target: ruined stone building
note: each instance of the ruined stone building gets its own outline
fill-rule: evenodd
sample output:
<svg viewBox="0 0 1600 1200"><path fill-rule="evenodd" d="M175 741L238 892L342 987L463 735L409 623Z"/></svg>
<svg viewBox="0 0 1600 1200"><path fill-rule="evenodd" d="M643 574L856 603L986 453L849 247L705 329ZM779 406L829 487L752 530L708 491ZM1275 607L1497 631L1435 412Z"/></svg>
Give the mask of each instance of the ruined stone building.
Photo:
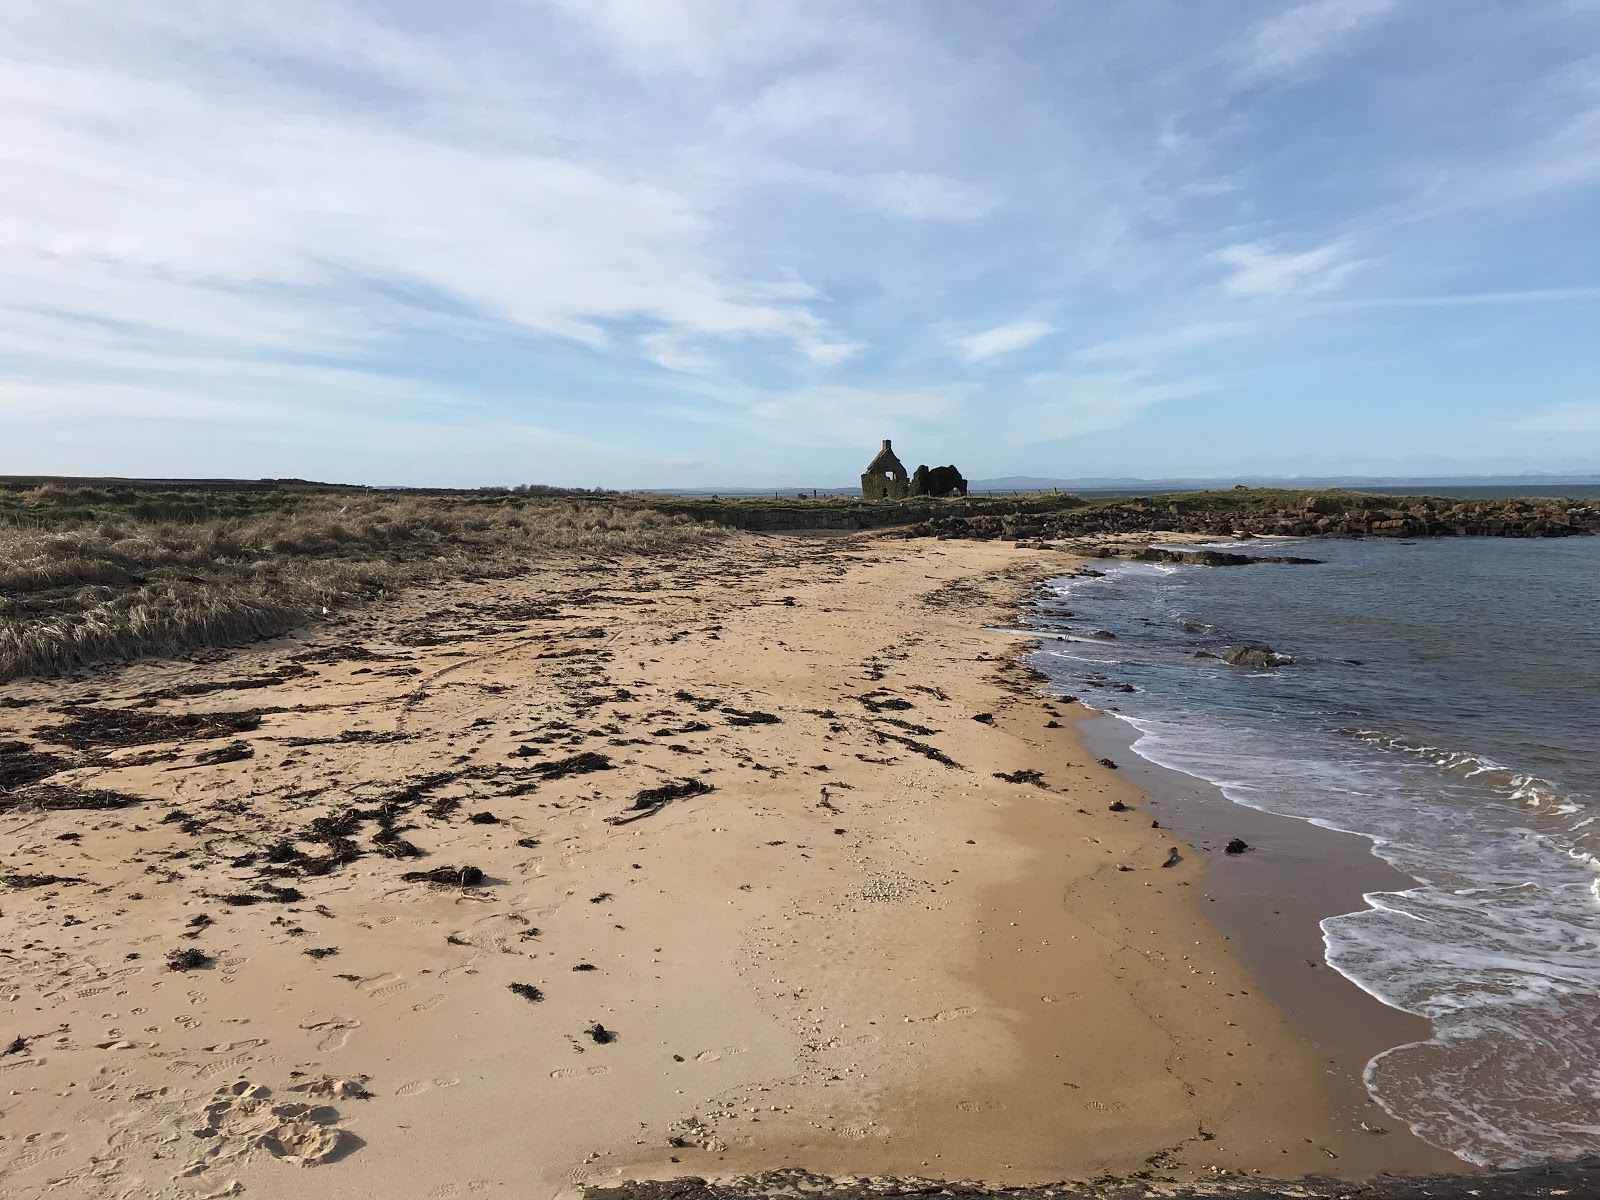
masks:
<svg viewBox="0 0 1600 1200"><path fill-rule="evenodd" d="M872 461L861 478L863 497L868 500L896 499L903 498L909 490L909 479L905 467L894 453L889 439L884 439L880 452Z"/></svg>
<svg viewBox="0 0 1600 1200"><path fill-rule="evenodd" d="M885 439L879 452L861 477L862 495L868 501L903 499L908 496L938 497L949 496L966 496L967 482L953 465L933 468L922 465L910 476L892 449L891 440Z"/></svg>

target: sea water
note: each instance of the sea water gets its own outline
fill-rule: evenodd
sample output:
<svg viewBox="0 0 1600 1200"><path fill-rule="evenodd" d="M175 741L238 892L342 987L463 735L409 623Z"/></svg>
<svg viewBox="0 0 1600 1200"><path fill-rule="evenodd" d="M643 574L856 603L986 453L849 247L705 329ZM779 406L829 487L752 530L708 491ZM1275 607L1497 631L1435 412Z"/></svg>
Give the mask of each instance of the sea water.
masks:
<svg viewBox="0 0 1600 1200"><path fill-rule="evenodd" d="M1418 881L1408 890L1369 894L1364 909L1322 921L1327 962L1376 998L1433 1022L1433 1038L1380 1053L1366 1068L1365 1084L1379 1104L1425 1139L1479 1165L1521 1165L1600 1154L1600 605L1600 540L1254 541L1226 548L1317 557L1320 565L1178 566L1105 561L1103 576L1059 579L1033 608L1029 626L1049 635L1033 659L1061 692L1117 712L1139 730L1138 754L1212 782L1238 803L1368 837L1375 853ZM1240 642L1263 642L1294 660L1273 669L1236 668L1209 656Z"/></svg>

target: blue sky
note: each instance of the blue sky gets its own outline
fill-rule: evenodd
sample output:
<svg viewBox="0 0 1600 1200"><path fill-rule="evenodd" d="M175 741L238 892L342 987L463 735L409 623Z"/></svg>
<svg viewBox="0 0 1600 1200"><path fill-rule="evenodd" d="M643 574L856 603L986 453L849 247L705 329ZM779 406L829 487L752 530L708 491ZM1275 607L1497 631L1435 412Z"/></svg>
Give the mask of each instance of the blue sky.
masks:
<svg viewBox="0 0 1600 1200"><path fill-rule="evenodd" d="M955 461L970 477L1600 471L1600 4L1592 0L1005 0L584 0L352 3L11 0L0 17L0 472L290 476L386 483L641 485L849 484L887 435L911 464Z"/></svg>

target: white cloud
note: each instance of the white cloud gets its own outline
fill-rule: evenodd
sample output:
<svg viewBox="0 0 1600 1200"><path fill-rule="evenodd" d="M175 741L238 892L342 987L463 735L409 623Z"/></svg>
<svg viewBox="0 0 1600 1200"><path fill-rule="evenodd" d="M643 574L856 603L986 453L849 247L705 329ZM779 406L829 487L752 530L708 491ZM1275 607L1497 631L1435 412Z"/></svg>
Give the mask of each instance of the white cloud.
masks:
<svg viewBox="0 0 1600 1200"><path fill-rule="evenodd" d="M1387 19L1396 8L1395 0L1312 0L1281 12L1263 21L1252 30L1241 51L1240 72L1249 79L1289 74L1316 58L1336 50L1357 34Z"/></svg>
<svg viewBox="0 0 1600 1200"><path fill-rule="evenodd" d="M1209 391L1209 385L1198 382L1160 382L1132 372L1079 373L1073 372L1048 372L1029 379L1027 388L1032 397L1013 412L1008 428L1013 443L1028 444L1102 432L1123 427L1159 404Z"/></svg>
<svg viewBox="0 0 1600 1200"><path fill-rule="evenodd" d="M1475 292L1433 295L1373 297L1325 302L1318 307L1329 309L1431 308L1561 304L1600 300L1600 287L1558 288L1513 291Z"/></svg>
<svg viewBox="0 0 1600 1200"><path fill-rule="evenodd" d="M344 10L337 19L269 22L282 68L265 77L244 49L258 25L246 4L231 19L217 14L175 31L159 9L121 10L114 26L8 10L0 15L0 38L19 55L0 63L0 143L7 147L8 181L0 212L0 308L75 321L86 336L181 353L355 353L409 330L478 324L604 347L614 323L648 320L676 336L707 341L756 339L787 346L799 360L837 359L845 342L812 310L817 291L793 278L750 276L718 255L713 197L662 172L645 172L605 136L575 140L582 116L555 135L552 105L533 101L546 81L536 73L514 85L487 69L481 91L464 94L449 43L415 39ZM356 98L361 85L398 89L398 102L379 109ZM331 55L343 68L339 91L327 88L321 63ZM481 124L486 105L503 105L492 128Z"/></svg>
<svg viewBox="0 0 1600 1200"><path fill-rule="evenodd" d="M695 417L708 423L724 425L793 444L833 446L871 451L883 438L920 431L933 440L957 418L966 404L978 393L968 384L940 384L921 387L870 387L839 385L815 385L784 392L751 393L745 390L724 390L719 397L724 403L716 409L698 409Z"/></svg>
<svg viewBox="0 0 1600 1200"><path fill-rule="evenodd" d="M1298 253L1278 252L1266 241L1235 244L1215 253L1212 257L1232 271L1223 283L1225 292L1238 297L1274 296L1312 296L1335 290L1353 270L1362 265L1361 260L1352 258L1347 243L1338 241Z"/></svg>
<svg viewBox="0 0 1600 1200"><path fill-rule="evenodd" d="M696 76L714 76L734 70L801 58L809 51L859 31L862 23L833 4L803 4L796 0L764 0L754 4L741 0L555 0L555 6L583 26L624 64L645 74L678 73Z"/></svg>
<svg viewBox="0 0 1600 1200"><path fill-rule="evenodd" d="M778 79L753 98L721 106L712 116L717 126L731 135L755 137L812 137L830 144L857 142L906 143L916 122L905 90L887 87L864 71L808 70Z"/></svg>
<svg viewBox="0 0 1600 1200"><path fill-rule="evenodd" d="M1578 434L1600 434L1600 401L1562 403L1545 406L1516 423L1518 428L1534 432Z"/></svg>
<svg viewBox="0 0 1600 1200"><path fill-rule="evenodd" d="M887 216L917 220L970 221L986 216L998 206L999 200L987 190L956 179L935 174L912 172L890 172L868 176L863 182L862 199L866 206Z"/></svg>
<svg viewBox="0 0 1600 1200"><path fill-rule="evenodd" d="M1235 337L1244 336L1261 328L1261 323L1256 321L1207 321L1189 323L1165 330L1115 339L1085 347L1076 352L1075 357L1083 362L1149 361Z"/></svg>
<svg viewBox="0 0 1600 1200"><path fill-rule="evenodd" d="M687 347L682 339L672 334L658 331L641 337L639 341L646 358L660 366L672 371L687 374L710 374L716 370L716 360L711 356Z"/></svg>
<svg viewBox="0 0 1600 1200"><path fill-rule="evenodd" d="M844 341L829 341L815 339L802 342L801 350L812 363L820 367L827 368L841 364L857 354L864 348L860 343Z"/></svg>
<svg viewBox="0 0 1600 1200"><path fill-rule="evenodd" d="M1055 331L1055 325L1032 319L1018 321L957 339L955 343L964 359L969 362L977 362L1026 348Z"/></svg>

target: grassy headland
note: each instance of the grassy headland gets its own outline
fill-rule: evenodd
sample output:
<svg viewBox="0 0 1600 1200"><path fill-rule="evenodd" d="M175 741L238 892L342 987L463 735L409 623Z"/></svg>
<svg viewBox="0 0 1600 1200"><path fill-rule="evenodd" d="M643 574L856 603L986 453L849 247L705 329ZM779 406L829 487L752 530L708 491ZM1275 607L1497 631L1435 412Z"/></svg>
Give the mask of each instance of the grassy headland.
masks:
<svg viewBox="0 0 1600 1200"><path fill-rule="evenodd" d="M606 555L673 550L720 534L718 527L640 504L511 495L424 496L303 492L175 493L49 488L0 495L0 679L56 674L95 664L243 643L283 633L323 614L416 583L443 579L513 575L541 559L564 553Z"/></svg>

